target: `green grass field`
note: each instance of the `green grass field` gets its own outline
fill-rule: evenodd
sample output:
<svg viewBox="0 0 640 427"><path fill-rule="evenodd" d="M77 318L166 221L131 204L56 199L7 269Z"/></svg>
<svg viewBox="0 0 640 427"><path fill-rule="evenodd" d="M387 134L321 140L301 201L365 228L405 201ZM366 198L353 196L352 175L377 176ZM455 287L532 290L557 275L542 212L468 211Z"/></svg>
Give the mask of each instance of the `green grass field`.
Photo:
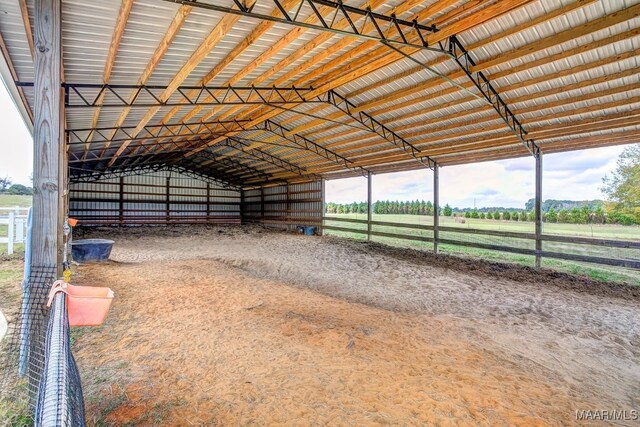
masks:
<svg viewBox="0 0 640 427"><path fill-rule="evenodd" d="M31 207L32 203L32 196L13 195L5 194L0 194L0 208L9 208L16 207L26 208Z"/></svg>
<svg viewBox="0 0 640 427"><path fill-rule="evenodd" d="M550 259L543 259L543 266L574 274L585 275L602 281L622 281L640 285L640 271L594 264ZM640 227L616 225L544 224L542 231L546 234L631 240L640 240ZM534 233L534 223L496 220L465 219L465 223L458 222L452 217L441 217L440 225L449 227L529 233ZM441 252L469 256L530 266L535 265L533 256L454 245L442 244L438 246ZM549 242L544 242L543 250L607 257L640 259L640 251L622 249ZM534 242L529 240L447 232L441 231L440 237L444 239L458 240L530 249L534 249ZM373 215L373 220L378 221L412 224L433 225L433 217L412 215ZM396 238L373 236L373 241L390 245L425 250L432 250L434 244L427 242L412 241ZM433 233L429 231L387 226L373 226L373 231L414 236L433 237ZM366 231L366 224L359 224L328 221L327 225ZM359 239L366 239L366 234L327 230L326 234ZM329 217L367 220L365 214L329 214Z"/></svg>
<svg viewBox="0 0 640 427"><path fill-rule="evenodd" d="M560 235L631 240L640 240L640 226L624 226L616 224L571 224L543 223L543 233ZM535 231L533 222L527 222L500 220L474 219L464 218L465 223L456 222L456 218L440 216L440 226L476 229L531 233ZM372 214L373 220L378 221L429 225L433 225L433 217L416 215ZM326 216L341 218L349 218L367 220L366 214L327 214Z"/></svg>

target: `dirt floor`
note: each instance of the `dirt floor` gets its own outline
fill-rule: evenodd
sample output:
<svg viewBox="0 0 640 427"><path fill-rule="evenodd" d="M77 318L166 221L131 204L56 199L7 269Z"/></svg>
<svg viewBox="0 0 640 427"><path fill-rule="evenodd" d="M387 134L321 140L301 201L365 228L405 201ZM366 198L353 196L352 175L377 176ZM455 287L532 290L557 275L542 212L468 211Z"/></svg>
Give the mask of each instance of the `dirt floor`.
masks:
<svg viewBox="0 0 640 427"><path fill-rule="evenodd" d="M74 278L75 284L109 286L117 294L106 324L98 328L78 328L73 331L74 351L82 374L89 425L323 425L575 425L577 410L636 410L640 408L640 288L613 286L548 271L538 272L520 267L512 267L326 237L308 237L253 228L188 228L167 229L93 230L85 237L111 237L116 241L110 263L78 266ZM617 425L632 425L634 421L620 421Z"/></svg>

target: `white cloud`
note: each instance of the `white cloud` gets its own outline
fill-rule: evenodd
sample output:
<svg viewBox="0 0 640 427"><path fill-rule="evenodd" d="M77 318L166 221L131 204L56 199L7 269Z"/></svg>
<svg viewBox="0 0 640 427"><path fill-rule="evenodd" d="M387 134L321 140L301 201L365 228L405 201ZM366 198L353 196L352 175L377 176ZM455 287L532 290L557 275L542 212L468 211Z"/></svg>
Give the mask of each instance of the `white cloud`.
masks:
<svg viewBox="0 0 640 427"><path fill-rule="evenodd" d="M532 158L515 159L447 167L441 168L440 179L440 198L442 204L448 203L454 207L495 206L523 208L526 201L534 196L534 171L535 163ZM617 146L546 155L543 158L543 199L562 199L579 200L603 198L600 189L604 175L614 170L617 159L624 147ZM373 177L373 200L432 200L433 176L430 171L421 170L408 172L378 175ZM366 201L366 178L352 178L343 180L328 181L326 185L328 201L343 203L355 201Z"/></svg>

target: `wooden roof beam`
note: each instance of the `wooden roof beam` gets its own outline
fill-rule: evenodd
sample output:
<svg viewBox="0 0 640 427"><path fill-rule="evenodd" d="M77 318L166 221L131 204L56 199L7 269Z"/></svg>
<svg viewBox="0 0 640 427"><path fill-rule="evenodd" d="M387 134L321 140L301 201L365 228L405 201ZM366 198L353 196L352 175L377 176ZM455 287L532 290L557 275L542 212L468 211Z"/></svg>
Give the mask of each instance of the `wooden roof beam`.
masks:
<svg viewBox="0 0 640 427"><path fill-rule="evenodd" d="M103 83L108 84L110 79L120 45L129 17L133 4L133 0L122 0L113 33L107 56L103 73ZM96 128L101 112L101 108L99 107L94 110L90 128ZM88 153L93 136L93 132L91 132L88 137L83 156L84 158ZM101 104L106 93L102 91L96 104Z"/></svg>

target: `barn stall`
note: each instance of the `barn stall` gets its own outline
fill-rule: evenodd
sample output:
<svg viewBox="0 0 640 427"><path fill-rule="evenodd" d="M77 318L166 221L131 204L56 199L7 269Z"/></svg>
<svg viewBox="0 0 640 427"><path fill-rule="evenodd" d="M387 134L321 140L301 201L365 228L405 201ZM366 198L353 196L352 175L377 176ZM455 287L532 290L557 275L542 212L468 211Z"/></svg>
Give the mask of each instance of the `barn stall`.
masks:
<svg viewBox="0 0 640 427"><path fill-rule="evenodd" d="M532 256L535 268L546 258L639 269L639 242L545 235L541 223L542 154L637 142L638 134L638 3L633 1L446 1L338 2L309 0L207 1L124 0L120 1L17 0L4 2L0 22L3 80L34 136L34 200L30 259L23 306L20 362L37 424L184 424L288 423L295 419L321 423L463 423L491 424L572 423L579 408L636 408L638 330L632 320L639 301L637 289L600 286L551 272L492 265L438 255L438 244L453 244ZM535 233L513 233L439 227L439 168L528 156L535 164ZM367 181L370 206L373 175L419 169L432 169L435 212L433 225L383 224L368 220L339 220L323 216L325 180L361 176ZM61 276L67 216L81 220L76 236L113 238L112 263L74 267L74 283L115 289L116 300L104 327L69 331L64 297L55 298L51 310L35 315L54 280ZM299 226L348 231L369 238L388 237L433 243L433 253L420 253L326 237L293 235Z"/></svg>

